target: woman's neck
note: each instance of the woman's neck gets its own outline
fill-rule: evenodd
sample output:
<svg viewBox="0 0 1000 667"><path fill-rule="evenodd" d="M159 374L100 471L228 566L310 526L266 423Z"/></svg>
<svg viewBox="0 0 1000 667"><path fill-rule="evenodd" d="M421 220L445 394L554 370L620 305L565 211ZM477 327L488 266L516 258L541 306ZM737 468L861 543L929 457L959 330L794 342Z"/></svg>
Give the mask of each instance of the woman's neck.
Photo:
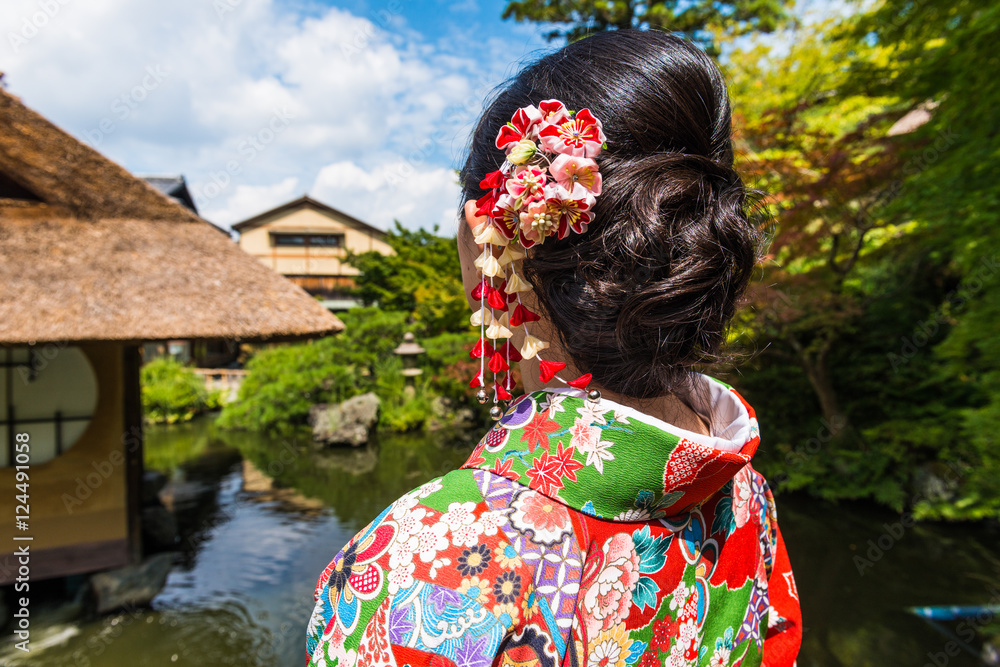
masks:
<svg viewBox="0 0 1000 667"><path fill-rule="evenodd" d="M602 397L651 416L681 429L704 435L711 435L710 416L699 415L691 406L691 401L684 395L672 394L646 399L640 399L607 390L596 383L591 387L601 391ZM558 374L565 380L571 380L589 371L576 368L569 356L562 348L559 334L545 316L532 325L532 334L548 342L550 346L541 352L542 358L567 363L566 368ZM528 393L546 389L565 387L562 383L555 379L546 384L540 383L538 357L527 360L522 360L519 364L523 386ZM533 294L528 292L525 296L525 305L534 312L540 312ZM520 349L524 340L524 330L516 328L511 342Z"/></svg>
<svg viewBox="0 0 1000 667"><path fill-rule="evenodd" d="M704 435L711 435L711 429L707 419L694 410L686 399L675 394L670 394L658 397L643 399L633 397L610 391L595 383L591 386L601 392L602 397L619 404L629 407L684 430ZM520 367L523 384L527 393L548 389L560 388L564 386L555 379L544 385L539 380L539 367L537 358L520 361ZM582 373L567 361L567 368L558 374L569 381ZM563 354L545 354L552 349L543 352L543 357L551 359L565 359Z"/></svg>

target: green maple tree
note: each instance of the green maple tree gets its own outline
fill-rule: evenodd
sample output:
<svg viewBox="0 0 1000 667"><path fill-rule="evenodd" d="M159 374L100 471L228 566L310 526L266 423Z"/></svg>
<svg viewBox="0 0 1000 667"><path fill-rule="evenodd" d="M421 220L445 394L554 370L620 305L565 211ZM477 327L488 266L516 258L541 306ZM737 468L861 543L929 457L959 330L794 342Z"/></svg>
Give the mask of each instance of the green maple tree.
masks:
<svg viewBox="0 0 1000 667"><path fill-rule="evenodd" d="M503 11L502 18L556 25L545 36L550 40L564 39L568 42L579 40L595 32L626 28L656 29L680 34L697 43L713 55L719 55L719 38L736 36L754 32L772 32L789 20L787 9L791 3L786 0L728 0L722 1L696 0L681 2L674 0L645 2L632 0L511 0Z"/></svg>

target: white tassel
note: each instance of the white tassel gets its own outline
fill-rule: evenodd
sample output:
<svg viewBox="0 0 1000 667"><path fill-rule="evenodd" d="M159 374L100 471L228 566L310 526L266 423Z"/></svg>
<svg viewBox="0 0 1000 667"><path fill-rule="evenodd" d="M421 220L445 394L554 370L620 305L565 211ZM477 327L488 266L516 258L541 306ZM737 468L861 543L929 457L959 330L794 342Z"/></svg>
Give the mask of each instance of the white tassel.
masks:
<svg viewBox="0 0 1000 667"><path fill-rule="evenodd" d="M475 327L482 326L486 322L487 326L491 325L494 321L493 315L491 310L486 308L481 308L473 313L470 318L470 324Z"/></svg>
<svg viewBox="0 0 1000 667"><path fill-rule="evenodd" d="M524 254L518 251L514 250L512 246L506 246L497 261L503 266L505 266L524 257Z"/></svg>
<svg viewBox="0 0 1000 667"><path fill-rule="evenodd" d="M511 337L513 334L506 326L502 326L498 321L495 321L486 331L486 337L492 340L496 340L502 338L506 339Z"/></svg>
<svg viewBox="0 0 1000 667"><path fill-rule="evenodd" d="M521 355L523 359L530 359L535 357L537 353L549 347L549 343L541 340L531 335L527 335L520 351Z"/></svg>
<svg viewBox="0 0 1000 667"><path fill-rule="evenodd" d="M505 249L509 252L510 258L513 262L524 258L527 255L524 251L513 246L509 246Z"/></svg>
<svg viewBox="0 0 1000 667"><path fill-rule="evenodd" d="M476 234L475 240L476 244L503 246L508 245L509 241L499 231L493 224L489 224L481 233Z"/></svg>
<svg viewBox="0 0 1000 667"><path fill-rule="evenodd" d="M515 273L507 282L505 289L506 293L511 294L517 292L525 292L533 289L533 285L529 282L521 278Z"/></svg>
<svg viewBox="0 0 1000 667"><path fill-rule="evenodd" d="M495 277L502 275L504 272L503 268L495 257L494 258L491 253L484 261L480 269L484 276Z"/></svg>

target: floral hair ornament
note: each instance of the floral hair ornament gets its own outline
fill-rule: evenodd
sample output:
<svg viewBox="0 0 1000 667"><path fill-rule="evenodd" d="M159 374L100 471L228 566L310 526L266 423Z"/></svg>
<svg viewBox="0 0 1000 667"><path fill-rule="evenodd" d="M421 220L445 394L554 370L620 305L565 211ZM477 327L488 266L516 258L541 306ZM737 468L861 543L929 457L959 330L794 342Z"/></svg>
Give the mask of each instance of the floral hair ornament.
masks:
<svg viewBox="0 0 1000 667"><path fill-rule="evenodd" d="M497 421L504 412L496 403L512 399L513 380L510 373L511 363L526 359L539 358L540 380L543 384L555 379L577 389L587 390L592 377L589 373L569 381L557 375L567 364L541 358L549 343L531 335L527 325L540 317L523 305L521 296L534 287L516 271L515 262L525 257L525 250L550 238L585 232L593 219L592 208L602 189L602 179L595 158L607 144L601 123L587 108L572 113L559 100L545 100L536 107L531 105L518 109L509 123L502 127L494 143L507 154L502 167L484 177L479 186L489 192L477 201L477 215L489 218L474 229L475 241L485 248L475 263L481 277L470 297L480 305L470 318L471 325L480 328L480 336L469 357L480 360L480 367L469 387L479 387L477 398L481 404L489 400L485 388L487 369L493 374L493 404L490 416ZM518 326L524 329L525 339L519 350L509 341ZM588 391L588 400L598 401L601 393L595 389ZM498 256L493 250L503 247Z"/></svg>

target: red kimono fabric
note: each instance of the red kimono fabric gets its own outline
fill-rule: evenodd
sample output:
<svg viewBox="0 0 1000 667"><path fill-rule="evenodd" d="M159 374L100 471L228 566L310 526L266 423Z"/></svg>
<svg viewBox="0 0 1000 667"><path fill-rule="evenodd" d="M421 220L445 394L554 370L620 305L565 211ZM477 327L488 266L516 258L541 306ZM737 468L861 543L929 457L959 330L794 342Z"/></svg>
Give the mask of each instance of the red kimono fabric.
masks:
<svg viewBox="0 0 1000 667"><path fill-rule="evenodd" d="M563 667L793 666L801 639L801 620L795 582L777 523L774 501L764 479L748 465L760 439L755 413L733 389L707 376L699 376L699 412L712 415L712 436L691 433L607 400L588 401L579 390L547 390L519 397L479 443L464 466L401 497L347 544L320 576L306 641L310 666Z"/></svg>

